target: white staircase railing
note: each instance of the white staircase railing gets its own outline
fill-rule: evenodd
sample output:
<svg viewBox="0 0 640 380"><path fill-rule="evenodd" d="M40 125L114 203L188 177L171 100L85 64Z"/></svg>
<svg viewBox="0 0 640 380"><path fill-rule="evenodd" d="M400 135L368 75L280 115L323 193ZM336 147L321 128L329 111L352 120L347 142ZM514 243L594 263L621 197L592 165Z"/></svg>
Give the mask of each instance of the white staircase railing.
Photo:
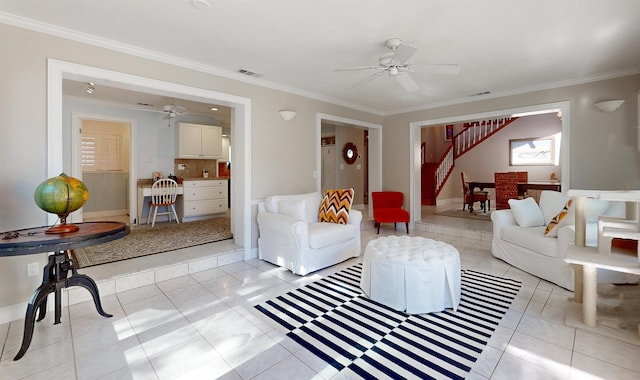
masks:
<svg viewBox="0 0 640 380"><path fill-rule="evenodd" d="M436 184L435 185L435 194L438 194L442 186L448 177L449 173L452 171L454 164L454 149L449 148L443 157L441 161L436 170L435 177Z"/></svg>
<svg viewBox="0 0 640 380"><path fill-rule="evenodd" d="M513 121L516 118L500 118L498 119L493 119L471 122L473 123L468 123L467 127L461 132L454 137L454 142L455 156L458 157L482 141L489 136Z"/></svg>

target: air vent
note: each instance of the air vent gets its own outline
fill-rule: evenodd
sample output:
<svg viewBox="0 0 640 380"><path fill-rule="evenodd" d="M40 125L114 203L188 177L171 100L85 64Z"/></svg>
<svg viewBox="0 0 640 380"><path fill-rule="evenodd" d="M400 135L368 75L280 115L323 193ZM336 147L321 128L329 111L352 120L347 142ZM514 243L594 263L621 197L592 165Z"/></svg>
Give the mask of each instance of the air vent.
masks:
<svg viewBox="0 0 640 380"><path fill-rule="evenodd" d="M251 71L243 69L238 69L237 72L244 75L255 77L260 77L261 75Z"/></svg>
<svg viewBox="0 0 640 380"><path fill-rule="evenodd" d="M479 96L487 95L491 93L490 91L482 91L484 92L480 92L469 95L470 97Z"/></svg>

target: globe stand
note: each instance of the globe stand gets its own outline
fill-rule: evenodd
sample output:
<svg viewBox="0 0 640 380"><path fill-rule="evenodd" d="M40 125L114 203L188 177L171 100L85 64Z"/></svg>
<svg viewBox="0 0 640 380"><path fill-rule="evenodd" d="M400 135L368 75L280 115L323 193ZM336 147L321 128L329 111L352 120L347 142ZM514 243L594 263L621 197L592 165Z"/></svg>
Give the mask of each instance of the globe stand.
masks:
<svg viewBox="0 0 640 380"><path fill-rule="evenodd" d="M46 230L45 231L46 234L60 234L64 233L75 232L79 230L79 226L72 224L66 224L66 215L64 216L60 216L59 214L60 219L60 223L59 225L55 225Z"/></svg>

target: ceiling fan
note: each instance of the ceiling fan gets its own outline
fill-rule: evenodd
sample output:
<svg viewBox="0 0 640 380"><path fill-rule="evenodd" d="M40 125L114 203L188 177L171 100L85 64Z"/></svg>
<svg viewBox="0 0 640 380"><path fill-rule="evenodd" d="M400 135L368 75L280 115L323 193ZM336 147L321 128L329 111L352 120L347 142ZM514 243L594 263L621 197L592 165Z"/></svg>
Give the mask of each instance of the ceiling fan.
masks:
<svg viewBox="0 0 640 380"><path fill-rule="evenodd" d="M182 115L186 110L186 108L181 106L173 105L166 105L163 107L163 111L166 115L162 118L169 119L174 118L174 117Z"/></svg>
<svg viewBox="0 0 640 380"><path fill-rule="evenodd" d="M411 57L418 50L414 46L402 43L401 38L392 38L385 41L385 46L392 51L378 58L378 65L372 66L364 66L335 69L335 71L375 70L377 71L360 81L350 87L356 87L384 75L395 78L407 92L417 92L420 88L413 78L408 74L415 71L414 68L418 66L424 67L425 71L436 74L449 74L454 75L459 73L461 69L459 65L455 64L413 64L408 62Z"/></svg>

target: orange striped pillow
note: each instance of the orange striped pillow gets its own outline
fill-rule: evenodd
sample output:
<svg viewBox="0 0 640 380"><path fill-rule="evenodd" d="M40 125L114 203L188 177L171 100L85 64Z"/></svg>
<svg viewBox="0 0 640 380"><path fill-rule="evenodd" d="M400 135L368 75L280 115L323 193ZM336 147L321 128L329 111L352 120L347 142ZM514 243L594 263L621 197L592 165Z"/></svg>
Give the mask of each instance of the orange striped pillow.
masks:
<svg viewBox="0 0 640 380"><path fill-rule="evenodd" d="M349 219L349 214L353 199L354 190L352 189L333 189L325 191L324 195L319 207L318 220L321 222L326 222L342 224L347 224Z"/></svg>
<svg viewBox="0 0 640 380"><path fill-rule="evenodd" d="M566 216L569 214L569 210L573 201L570 198L559 213L551 219L545 230L544 235L547 237L557 237L559 228L561 225L565 225L561 222L564 220L566 221Z"/></svg>

